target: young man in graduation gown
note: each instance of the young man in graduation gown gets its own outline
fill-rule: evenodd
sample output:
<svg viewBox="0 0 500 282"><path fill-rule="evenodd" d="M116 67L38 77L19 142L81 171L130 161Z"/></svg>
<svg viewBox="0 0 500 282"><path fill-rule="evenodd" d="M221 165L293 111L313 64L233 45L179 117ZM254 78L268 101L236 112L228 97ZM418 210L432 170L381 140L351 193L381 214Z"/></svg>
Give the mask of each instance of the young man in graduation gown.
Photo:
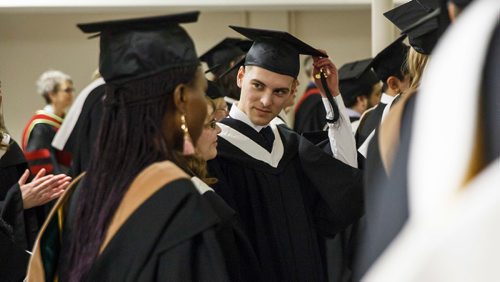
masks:
<svg viewBox="0 0 500 282"><path fill-rule="evenodd" d="M360 117L367 109L372 107L378 103L380 99L380 85L379 80L371 68L372 58L363 60L347 63L339 69L339 88L343 98L352 127L353 132L356 132L359 122Z"/></svg>
<svg viewBox="0 0 500 282"><path fill-rule="evenodd" d="M243 67L238 70L237 85L242 89L240 102L231 109L230 116L219 123L222 130L218 140L218 156L209 163L210 173L219 180L214 189L238 213L243 226L257 254L265 281L326 281L326 271L318 236L334 236L358 218L362 212L361 177L356 167L356 151L349 121L338 88L336 69L326 55L287 33L283 32L230 26L234 30L255 41L247 54ZM296 78L300 69L299 54L314 55L314 75L320 75L320 68L329 76L324 83L329 89L321 91L334 93L334 99L340 109L340 119L329 127L334 158L294 132L282 126L276 126L272 121L278 114L296 86ZM330 106L329 117L334 116Z"/></svg>
<svg viewBox="0 0 500 282"><path fill-rule="evenodd" d="M374 58L371 65L379 80L383 82L382 91L382 95L379 103L374 107L369 110L361 117L358 128L356 132L356 141L358 149L364 144L367 139L371 140L370 134L377 128L382 121L383 112L387 114L396 96L408 89L410 80L406 64L406 60L409 47L402 42L406 36L401 36L378 54ZM362 151L362 155L366 157L366 151ZM367 147L366 143L363 147Z"/></svg>

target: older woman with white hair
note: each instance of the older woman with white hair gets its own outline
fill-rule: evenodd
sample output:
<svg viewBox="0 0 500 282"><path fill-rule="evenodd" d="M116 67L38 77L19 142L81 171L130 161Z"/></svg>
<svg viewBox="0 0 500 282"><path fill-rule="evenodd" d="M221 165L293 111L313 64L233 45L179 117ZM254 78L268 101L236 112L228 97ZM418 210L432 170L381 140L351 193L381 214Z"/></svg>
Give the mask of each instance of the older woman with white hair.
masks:
<svg viewBox="0 0 500 282"><path fill-rule="evenodd" d="M37 111L28 123L24 130L22 138L22 147L32 173L35 174L43 168L49 173L68 173L70 162L71 164L71 155L65 152L57 150L51 146L51 142L62 123L66 110L72 102L74 89L72 81L70 76L60 71L50 70L43 73L40 77L37 82L38 93L45 99L46 105L42 110Z"/></svg>

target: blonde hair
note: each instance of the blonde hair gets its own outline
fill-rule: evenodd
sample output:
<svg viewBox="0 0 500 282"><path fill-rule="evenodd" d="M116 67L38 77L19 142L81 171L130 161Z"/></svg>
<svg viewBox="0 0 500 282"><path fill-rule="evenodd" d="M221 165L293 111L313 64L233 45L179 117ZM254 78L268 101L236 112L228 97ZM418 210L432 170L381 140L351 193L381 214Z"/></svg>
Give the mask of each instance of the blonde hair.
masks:
<svg viewBox="0 0 500 282"><path fill-rule="evenodd" d="M424 54L418 53L414 48L410 48L406 64L411 78L410 85L410 89L416 89L419 87L422 75L429 60L429 56Z"/></svg>

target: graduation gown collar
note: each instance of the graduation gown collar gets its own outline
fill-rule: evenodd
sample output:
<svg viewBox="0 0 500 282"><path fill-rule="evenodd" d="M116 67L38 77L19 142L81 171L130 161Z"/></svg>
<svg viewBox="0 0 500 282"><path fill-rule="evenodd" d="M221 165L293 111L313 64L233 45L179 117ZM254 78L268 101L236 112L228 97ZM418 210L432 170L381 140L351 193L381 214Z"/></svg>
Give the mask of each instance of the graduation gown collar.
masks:
<svg viewBox="0 0 500 282"><path fill-rule="evenodd" d="M219 125L221 129L221 133L219 133L219 137L223 138L249 156L260 161L264 162L273 167L277 168L284 154L284 147L283 142L278 131L277 125L273 123L269 125L271 128L275 137L271 152L269 152L255 141L255 139L260 137L255 136L255 137L245 135L241 130L239 131L236 124L227 120L226 123L221 122ZM234 125L232 128L230 124Z"/></svg>
<svg viewBox="0 0 500 282"><path fill-rule="evenodd" d="M382 93L382 94L381 98L380 103L387 104L392 103L392 102L395 98L398 95L394 96L391 96L385 93Z"/></svg>

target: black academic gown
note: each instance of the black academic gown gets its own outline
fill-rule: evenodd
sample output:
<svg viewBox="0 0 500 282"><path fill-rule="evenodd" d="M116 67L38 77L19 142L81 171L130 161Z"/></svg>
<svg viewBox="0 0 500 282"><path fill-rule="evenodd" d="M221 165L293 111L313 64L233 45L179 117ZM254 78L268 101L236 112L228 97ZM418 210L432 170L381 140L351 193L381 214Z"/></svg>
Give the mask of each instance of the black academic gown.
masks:
<svg viewBox="0 0 500 282"><path fill-rule="evenodd" d="M86 98L79 117L64 149L70 151L73 155L73 161L71 169L71 175L74 177L87 170L92 150L97 139L102 117L103 107L102 101L105 95L105 85L100 85L91 91L90 95Z"/></svg>
<svg viewBox="0 0 500 282"><path fill-rule="evenodd" d="M23 249L28 250L32 248L39 230L46 218L54 202L54 200L44 205L35 207L28 209L24 209L22 195L18 182L28 165L20 148L16 142L12 141L7 152L2 158L0 162L0 191L1 195L0 202L0 217L13 228L15 243ZM31 181L31 176L28 181Z"/></svg>
<svg viewBox="0 0 500 282"><path fill-rule="evenodd" d="M25 250L32 244L27 236L25 231L31 229L30 226L25 226L25 222L26 224L34 221L29 219L36 214L28 212L25 214L23 209L21 192L17 183L19 179L27 168L27 163L21 150L15 141L11 140L9 147L5 153L0 159L0 260L0 281L23 281L26 272L29 256Z"/></svg>
<svg viewBox="0 0 500 282"><path fill-rule="evenodd" d="M497 78L500 76L500 47L500 24L497 23L497 25L493 34L488 50L484 71L484 77L482 82L484 94L481 103L484 119L484 126L487 133L485 140L485 150L484 154L486 163L490 163L500 156L500 123L500 97L499 93L500 85L500 79Z"/></svg>
<svg viewBox="0 0 500 282"><path fill-rule="evenodd" d="M144 201L119 228L102 252L94 262L84 281L229 281L223 254L215 230L219 220L215 212L202 198L189 179L181 178L166 184ZM34 250L34 256L31 265L36 265L33 261L41 262L46 281L52 281L56 274L64 281L64 273L58 273L57 263L66 261L65 255L68 244L67 238L71 232L75 203L78 199L78 189L74 189L71 193L62 199L55 208L64 211L62 233L58 226L59 214L55 213L50 217L39 241L40 246ZM36 276L41 272L35 267L30 275Z"/></svg>
<svg viewBox="0 0 500 282"><path fill-rule="evenodd" d="M360 122L357 130L355 136L356 143L356 147L359 148L365 141L372 132L380 125L383 113L385 108L388 105L384 103L379 103L374 109L366 113Z"/></svg>
<svg viewBox="0 0 500 282"><path fill-rule="evenodd" d="M6 198L7 194L11 187L18 183L20 178L28 167L22 151L19 146L15 141L11 140L10 144L5 153L0 159L0 211L2 207L4 199Z"/></svg>
<svg viewBox="0 0 500 282"><path fill-rule="evenodd" d="M23 281L26 273L26 268L28 264L29 258L29 254L15 242L12 229L9 225L0 218L0 281Z"/></svg>
<svg viewBox="0 0 500 282"><path fill-rule="evenodd" d="M326 124L326 112L322 101L322 97L317 87L313 84L308 86L304 95L308 95L300 100L295 113L294 130L300 134L306 132L320 131L323 130Z"/></svg>
<svg viewBox="0 0 500 282"><path fill-rule="evenodd" d="M276 169L264 162L252 158L223 138L219 138L218 157L208 163L211 174L219 180L212 188L239 214L244 229L257 254L265 281L326 281L326 272L318 235L332 237L357 219L362 213L361 177L359 171L335 159L296 133L282 126L278 126L280 135L284 145L284 154ZM221 121L259 143L265 142L263 137L247 125L235 119L228 118Z"/></svg>
<svg viewBox="0 0 500 282"><path fill-rule="evenodd" d="M238 217L235 211L227 205L223 199L213 191L209 191L202 194L202 198L206 201L218 217L219 221L215 229L217 239L220 244L225 259L228 272L231 281L250 281L248 282L260 281L263 279L260 269L259 262L251 244L242 227Z"/></svg>
<svg viewBox="0 0 500 282"><path fill-rule="evenodd" d="M45 169L47 174L68 174L71 165L72 157L69 152L57 150L51 144L54 137L61 124L62 119L58 117L58 120L53 119L55 115L42 111L38 111L32 118L24 130L22 144L25 157L28 162L29 167L32 174L37 174L42 168Z"/></svg>
<svg viewBox="0 0 500 282"><path fill-rule="evenodd" d="M394 161L391 177L387 176L384 171L379 149L378 133L374 136L368 150L368 157L366 161L366 169L364 170L365 188L365 213L358 235L359 240L357 246L354 270L354 275L355 281L359 280L392 241L399 233L403 227L409 215L408 200L408 158L410 147L413 114L417 92L408 99L405 106L401 123L400 141L400 145Z"/></svg>

